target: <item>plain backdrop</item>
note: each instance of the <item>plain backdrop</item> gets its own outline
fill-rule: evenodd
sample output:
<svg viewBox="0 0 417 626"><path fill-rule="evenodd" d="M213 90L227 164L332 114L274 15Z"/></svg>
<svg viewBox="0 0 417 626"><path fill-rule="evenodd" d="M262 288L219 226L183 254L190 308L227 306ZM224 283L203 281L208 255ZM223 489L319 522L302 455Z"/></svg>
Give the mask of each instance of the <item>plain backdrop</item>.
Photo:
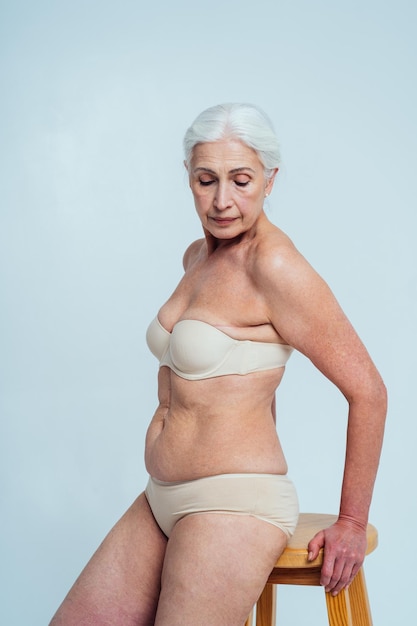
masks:
<svg viewBox="0 0 417 626"><path fill-rule="evenodd" d="M416 5L414 0L380 1L222 0L200 3L188 0L144 2L140 0L0 0L0 456L1 469L0 564L0 622L6 626L45 626L98 543L145 485L144 434L156 405L156 361L145 346L145 329L182 274L182 254L188 243L201 234L182 164L182 136L201 109L224 101L248 101L262 106L274 122L282 147L283 165L267 207L269 218L286 232L331 287L368 348L389 389L390 405L384 448L370 518L379 530L380 546L367 560L365 567L375 626L412 623L415 569L413 560L416 511L416 416L414 403L417 305L416 220ZM337 513L344 453L347 406L339 392L300 354L293 355L278 394L278 427L303 510ZM322 589L284 587L279 590L279 626L320 626L326 621Z"/></svg>

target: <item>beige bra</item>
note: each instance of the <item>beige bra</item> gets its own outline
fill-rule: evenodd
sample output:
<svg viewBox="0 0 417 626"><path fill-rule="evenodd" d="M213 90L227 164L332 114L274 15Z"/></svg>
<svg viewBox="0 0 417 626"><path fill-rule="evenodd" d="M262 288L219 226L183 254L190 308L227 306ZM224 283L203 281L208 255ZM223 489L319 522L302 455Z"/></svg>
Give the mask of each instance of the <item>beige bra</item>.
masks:
<svg viewBox="0 0 417 626"><path fill-rule="evenodd" d="M149 349L159 360L161 366L167 366L179 376L189 380L197 380L233 374L244 375L255 372L284 367L293 349L285 344L261 342L234 339L219 329L205 322L197 320L182 320L176 323L171 333L164 328L156 317L151 323L147 331L146 338Z"/></svg>

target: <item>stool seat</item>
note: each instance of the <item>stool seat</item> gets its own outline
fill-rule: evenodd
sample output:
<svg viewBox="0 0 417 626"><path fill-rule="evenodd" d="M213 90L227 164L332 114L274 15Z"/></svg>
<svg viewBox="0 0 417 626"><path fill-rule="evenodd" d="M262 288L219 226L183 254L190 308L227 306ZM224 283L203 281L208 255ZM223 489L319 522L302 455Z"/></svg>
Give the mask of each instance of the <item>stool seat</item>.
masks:
<svg viewBox="0 0 417 626"><path fill-rule="evenodd" d="M317 558L311 562L307 560L309 542L316 533L332 525L337 519L336 515L309 513L301 513L296 529L287 546L274 567L269 577L266 585L256 605L256 626L276 626L276 584L305 585L320 586L320 576L323 559L323 550L321 550ZM346 588L336 596L325 593L329 626L372 626L371 614L367 594L363 566L347 590ZM378 539L377 529L371 524L367 526L367 545L366 554L370 553L377 547ZM252 613L244 626L252 626L253 618ZM306 615L306 625L308 622L308 615Z"/></svg>

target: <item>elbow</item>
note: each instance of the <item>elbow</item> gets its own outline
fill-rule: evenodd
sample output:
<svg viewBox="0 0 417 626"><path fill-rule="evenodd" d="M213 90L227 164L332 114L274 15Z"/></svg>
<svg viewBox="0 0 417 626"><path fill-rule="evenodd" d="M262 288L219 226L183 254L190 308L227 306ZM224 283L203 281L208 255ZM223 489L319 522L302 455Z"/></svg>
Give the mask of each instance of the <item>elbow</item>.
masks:
<svg viewBox="0 0 417 626"><path fill-rule="evenodd" d="M368 377L364 376L361 380L361 384L356 385L354 392L347 399L350 406L352 408L356 406L368 407L374 415L378 415L385 420L388 403L388 392L385 384L378 372L375 372Z"/></svg>
<svg viewBox="0 0 417 626"><path fill-rule="evenodd" d="M387 408L388 404L388 391L386 386L383 380L381 378L381 388L380 392L381 396L382 397L386 408Z"/></svg>
<svg viewBox="0 0 417 626"><path fill-rule="evenodd" d="M372 396L377 405L379 405L384 411L386 414L388 403L388 391L386 386L382 378L378 373L376 377L373 385Z"/></svg>
<svg viewBox="0 0 417 626"><path fill-rule="evenodd" d="M369 408L374 416L379 418L378 421L385 422L388 404L388 392L385 384L379 374L367 385L366 384L362 397L363 401L368 404Z"/></svg>
<svg viewBox="0 0 417 626"><path fill-rule="evenodd" d="M374 392L373 399L371 406L372 413L374 417L375 421L375 426L380 428L382 431L385 429L385 425L387 413L388 401L388 394L387 389L382 379L380 383L376 388Z"/></svg>

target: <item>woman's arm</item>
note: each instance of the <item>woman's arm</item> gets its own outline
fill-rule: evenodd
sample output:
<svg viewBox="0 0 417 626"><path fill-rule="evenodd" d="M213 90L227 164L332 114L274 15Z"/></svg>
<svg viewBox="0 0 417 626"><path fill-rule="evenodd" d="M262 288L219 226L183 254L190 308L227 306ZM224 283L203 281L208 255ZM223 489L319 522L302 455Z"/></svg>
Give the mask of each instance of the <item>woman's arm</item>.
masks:
<svg viewBox="0 0 417 626"><path fill-rule="evenodd" d="M325 546L325 554L321 580L327 591L336 594L350 583L362 564L366 548L366 528L373 489L381 451L387 403L385 386L368 353L327 285L290 243L283 246L272 248L260 257L257 267L257 282L265 296L271 322L285 341L307 356L322 373L340 389L349 403L346 455L338 521L331 528L316 535L309 544L309 559L315 559L321 547Z"/></svg>

